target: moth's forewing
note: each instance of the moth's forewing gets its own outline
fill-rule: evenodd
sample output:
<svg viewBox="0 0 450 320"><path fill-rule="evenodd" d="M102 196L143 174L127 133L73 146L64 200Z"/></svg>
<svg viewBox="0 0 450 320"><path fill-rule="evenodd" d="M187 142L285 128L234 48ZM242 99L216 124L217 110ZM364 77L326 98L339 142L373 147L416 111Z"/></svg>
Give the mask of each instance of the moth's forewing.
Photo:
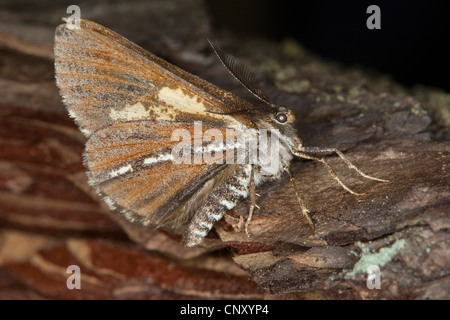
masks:
<svg viewBox="0 0 450 320"><path fill-rule="evenodd" d="M64 24L57 27L55 37L55 68L57 83L69 111L85 134L89 136L100 128L110 125L131 120L148 119L159 119L192 123L193 119L203 121L208 124L224 127L250 127L254 125L244 116L223 114L251 107L247 102L205 81L174 66L146 51L110 30L91 21L80 19L80 29Z"/></svg>
<svg viewBox="0 0 450 320"><path fill-rule="evenodd" d="M252 107L248 103L176 67L153 55L103 26L87 20L80 20L80 28L65 23L57 27L55 38L55 68L57 83L69 112L89 140L85 151L85 164L88 170L90 183L110 207L123 213L130 220L138 219L146 223L159 225L187 219L217 183L233 172L234 166L198 164L173 164L165 157L176 142L171 140L171 133L178 128L192 131L194 120L202 121L204 129L215 127L222 131L225 138L225 128L247 128L255 126L247 117L232 112Z"/></svg>

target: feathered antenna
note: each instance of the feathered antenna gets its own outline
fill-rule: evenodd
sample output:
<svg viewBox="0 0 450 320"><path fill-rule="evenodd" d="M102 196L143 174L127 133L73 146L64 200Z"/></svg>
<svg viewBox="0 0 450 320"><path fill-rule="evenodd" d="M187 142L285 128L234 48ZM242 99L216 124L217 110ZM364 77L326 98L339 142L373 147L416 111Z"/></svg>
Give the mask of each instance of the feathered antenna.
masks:
<svg viewBox="0 0 450 320"><path fill-rule="evenodd" d="M250 92L256 97L270 106L275 108L275 106L270 100L265 91L264 85L256 80L254 75L246 66L241 63L234 57L222 51L219 47L215 45L208 39L208 41L216 54L222 63L233 76L235 78Z"/></svg>

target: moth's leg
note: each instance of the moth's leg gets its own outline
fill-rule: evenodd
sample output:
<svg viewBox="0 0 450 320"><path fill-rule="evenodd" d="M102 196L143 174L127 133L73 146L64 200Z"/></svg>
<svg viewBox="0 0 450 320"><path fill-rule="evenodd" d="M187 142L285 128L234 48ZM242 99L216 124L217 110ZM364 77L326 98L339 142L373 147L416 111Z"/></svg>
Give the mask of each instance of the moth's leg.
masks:
<svg viewBox="0 0 450 320"><path fill-rule="evenodd" d="M247 197L249 193L249 189L251 172L251 165L245 165L237 169L232 176L228 177L213 190L203 205L201 205L188 224L183 235L183 241L186 246L191 247L198 245L209 232L217 221L223 217L227 211L233 209L240 200Z"/></svg>
<svg viewBox="0 0 450 320"><path fill-rule="evenodd" d="M251 220L255 208L259 208L256 204L256 193L255 188L254 173L254 169L253 167L251 173L250 178L249 193L250 202L249 213L247 219L245 223L245 231L248 237L250 237L248 230L248 227Z"/></svg>
<svg viewBox="0 0 450 320"><path fill-rule="evenodd" d="M290 180L295 193L297 198L297 200L302 210L303 215L306 219L311 228L311 233L314 234L315 232L315 228L312 220L309 214L310 211L307 208L302 199L298 193L295 182L295 180L288 166L284 166L284 170L287 172L290 177Z"/></svg>
<svg viewBox="0 0 450 320"><path fill-rule="evenodd" d="M325 160L324 158L317 157L309 155L305 153L296 151L295 154L300 157L308 159L317 161L322 163L325 165L333 179L337 181L344 189L351 193L355 195L363 195L363 194L355 192L346 186L340 179L335 172L331 167Z"/></svg>
<svg viewBox="0 0 450 320"><path fill-rule="evenodd" d="M387 180L378 178L368 175L363 172L353 164L348 159L341 151L335 148L325 147L301 147L299 151L303 152L304 153L328 153L333 152L337 154L348 166L351 169L355 170L357 173L366 178L382 182L390 182ZM317 161L324 162L320 160L319 160ZM315 160L317 159L312 159Z"/></svg>

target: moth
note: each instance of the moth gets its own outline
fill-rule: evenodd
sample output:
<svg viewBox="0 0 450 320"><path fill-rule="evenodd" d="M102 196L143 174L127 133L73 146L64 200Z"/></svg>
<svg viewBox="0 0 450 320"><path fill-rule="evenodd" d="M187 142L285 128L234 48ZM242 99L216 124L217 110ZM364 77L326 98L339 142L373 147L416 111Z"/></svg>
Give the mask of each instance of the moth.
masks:
<svg viewBox="0 0 450 320"><path fill-rule="evenodd" d="M263 103L255 105L173 65L141 48L109 29L89 20L79 19L75 22L67 20L56 28L54 49L56 82L68 111L87 139L83 157L89 183L111 209L122 214L130 221L153 227L184 228L183 241L186 246L198 246L219 219L245 197L250 199L250 207L245 230L257 205L255 188L266 181L278 179L286 171L294 182L289 167L294 156L322 162L336 181L349 192L356 194L341 181L325 159L313 155L334 152L350 167L366 178L385 181L365 174L350 162L343 153L334 148L304 147L294 128L294 113L286 107L272 103L262 87L245 67L232 57L213 45L213 49L227 70ZM193 123L202 123L202 134L211 128L226 135L228 129L237 129L252 138L258 138L262 128L270 132L270 136L277 139L276 167L268 168L264 157L253 163L174 163L173 150L180 140L174 142L173 133L176 129L192 135L186 146L194 153L196 148L218 150L212 141L199 140L195 135ZM314 233L314 226L306 206L297 193L299 208Z"/></svg>

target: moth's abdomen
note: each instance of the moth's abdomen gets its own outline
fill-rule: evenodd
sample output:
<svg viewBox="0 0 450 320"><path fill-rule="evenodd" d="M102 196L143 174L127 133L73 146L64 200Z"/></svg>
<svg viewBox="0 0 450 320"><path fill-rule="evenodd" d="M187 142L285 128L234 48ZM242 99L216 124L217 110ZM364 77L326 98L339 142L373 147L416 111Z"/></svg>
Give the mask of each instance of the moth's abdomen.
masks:
<svg viewBox="0 0 450 320"><path fill-rule="evenodd" d="M186 228L184 234L184 244L189 247L197 246L209 232L217 221L221 219L227 211L235 207L240 200L248 196L252 166L248 164L238 168L234 174L225 180L215 188L202 206L196 212Z"/></svg>

